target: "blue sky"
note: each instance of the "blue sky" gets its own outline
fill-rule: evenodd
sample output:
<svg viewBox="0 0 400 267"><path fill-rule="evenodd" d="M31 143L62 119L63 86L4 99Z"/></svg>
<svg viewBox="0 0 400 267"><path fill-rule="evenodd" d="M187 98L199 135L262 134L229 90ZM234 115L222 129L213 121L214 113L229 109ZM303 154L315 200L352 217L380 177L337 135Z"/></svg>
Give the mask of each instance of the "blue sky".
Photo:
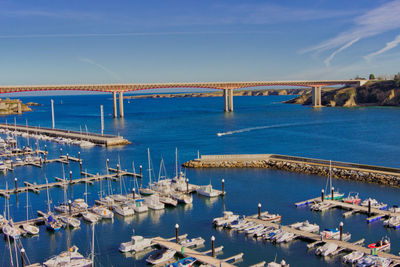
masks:
<svg viewBox="0 0 400 267"><path fill-rule="evenodd" d="M31 84L163 82L269 80L330 79L353 78L357 75L366 76L370 73L381 74L391 74L400 72L400 1L366 0L316 0L242 1L194 0L94 1L76 0L62 1L0 0L0 85Z"/></svg>

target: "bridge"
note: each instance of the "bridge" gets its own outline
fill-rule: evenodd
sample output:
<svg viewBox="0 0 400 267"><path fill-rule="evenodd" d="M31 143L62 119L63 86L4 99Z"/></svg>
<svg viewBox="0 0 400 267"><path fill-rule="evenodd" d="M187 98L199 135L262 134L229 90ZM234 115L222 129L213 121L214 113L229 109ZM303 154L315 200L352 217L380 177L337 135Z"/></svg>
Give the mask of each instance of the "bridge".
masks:
<svg viewBox="0 0 400 267"><path fill-rule="evenodd" d="M238 89L259 87L276 86L305 87L312 88L313 107L321 107L321 88L327 86L346 85L361 86L367 81L363 80L309 80L307 81L263 81L241 82L200 82L178 83L149 83L127 84L80 84L58 85L44 85L0 86L0 94L5 93L31 92L36 91L56 91L60 90L81 91L108 92L113 93L113 114L116 119L117 115L117 92L119 95L119 109L120 117L124 117L123 97L123 93L128 92L143 90L167 88L195 88L223 90L224 108L225 112L233 112L233 90Z"/></svg>

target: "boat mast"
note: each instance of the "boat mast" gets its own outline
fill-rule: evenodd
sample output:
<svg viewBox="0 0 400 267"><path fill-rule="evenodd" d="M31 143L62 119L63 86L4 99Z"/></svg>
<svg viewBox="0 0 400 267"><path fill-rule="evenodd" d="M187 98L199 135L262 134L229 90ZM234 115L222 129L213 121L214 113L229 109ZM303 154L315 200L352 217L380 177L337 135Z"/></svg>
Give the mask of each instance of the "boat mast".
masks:
<svg viewBox="0 0 400 267"><path fill-rule="evenodd" d="M85 203L87 203L87 193L88 195L87 190L87 170L85 170Z"/></svg>
<svg viewBox="0 0 400 267"><path fill-rule="evenodd" d="M331 173L332 175L331 168L331 159L330 161L329 173L330 185L330 190L332 190L332 176Z"/></svg>
<svg viewBox="0 0 400 267"><path fill-rule="evenodd" d="M45 178L46 182L46 186L47 196L48 212L50 213L50 205L49 194L49 190L47 177Z"/></svg>
<svg viewBox="0 0 400 267"><path fill-rule="evenodd" d="M26 202L27 200L26 206L27 210L26 208L26 223L28 223L28 202L29 204L28 199L28 191L30 190L26 190Z"/></svg>
<svg viewBox="0 0 400 267"><path fill-rule="evenodd" d="M178 150L177 152L177 148L176 146L175 153L175 170L176 178L178 178L178 163L177 156Z"/></svg>
<svg viewBox="0 0 400 267"><path fill-rule="evenodd" d="M151 168L150 157L150 153L149 148L147 149L148 155L148 164L149 180L149 186L151 189Z"/></svg>
<svg viewBox="0 0 400 267"><path fill-rule="evenodd" d="M91 253L92 267L94 267L95 263L94 265L94 231L95 233L94 228L94 224L92 224L92 249Z"/></svg>

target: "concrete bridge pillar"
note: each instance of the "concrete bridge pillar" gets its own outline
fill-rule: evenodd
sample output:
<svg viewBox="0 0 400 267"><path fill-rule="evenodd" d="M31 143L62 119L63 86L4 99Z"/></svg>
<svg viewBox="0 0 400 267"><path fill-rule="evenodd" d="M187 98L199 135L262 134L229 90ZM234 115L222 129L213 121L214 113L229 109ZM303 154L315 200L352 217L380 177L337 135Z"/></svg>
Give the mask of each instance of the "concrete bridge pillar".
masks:
<svg viewBox="0 0 400 267"><path fill-rule="evenodd" d="M224 112L228 112L229 111L228 108L228 89L224 89L223 91L224 105Z"/></svg>
<svg viewBox="0 0 400 267"><path fill-rule="evenodd" d="M113 95L113 117L116 118L117 118L117 104L116 93L114 90Z"/></svg>
<svg viewBox="0 0 400 267"><path fill-rule="evenodd" d="M18 114L22 114L22 106L21 102L18 102L17 107L17 112Z"/></svg>
<svg viewBox="0 0 400 267"><path fill-rule="evenodd" d="M315 107L320 107L322 106L321 97L321 86L314 86L316 87L312 87L312 106Z"/></svg>
<svg viewBox="0 0 400 267"><path fill-rule="evenodd" d="M228 89L229 95L229 112L233 112L233 91L231 88L229 91Z"/></svg>
<svg viewBox="0 0 400 267"><path fill-rule="evenodd" d="M124 117L124 113L123 100L123 92L119 92L119 105L120 117L122 118Z"/></svg>

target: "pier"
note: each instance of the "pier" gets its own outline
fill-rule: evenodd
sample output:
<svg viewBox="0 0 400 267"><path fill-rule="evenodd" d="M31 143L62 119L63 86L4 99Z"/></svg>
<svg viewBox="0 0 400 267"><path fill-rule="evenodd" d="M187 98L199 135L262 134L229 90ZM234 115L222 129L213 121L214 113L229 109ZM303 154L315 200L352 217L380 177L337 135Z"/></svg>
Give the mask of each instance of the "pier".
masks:
<svg viewBox="0 0 400 267"><path fill-rule="evenodd" d="M371 249L360 245L361 240L353 243L347 241L343 241L332 239L326 239L322 240L320 234L311 233L295 229L291 227L277 224L275 223L267 222L257 218L257 215L246 217L246 219L244 220L253 221L258 224L262 224L266 226L272 226L276 228L280 228L284 231L292 233L296 235L296 237L307 241L312 243L312 247L318 243L323 242L327 242L334 243L338 246L341 251L347 250L348 251L361 251L368 255L371 253ZM400 264L400 256L384 252L377 252L377 255L381 257L389 258L393 261L392 264Z"/></svg>
<svg viewBox="0 0 400 267"><path fill-rule="evenodd" d="M118 136L93 133L84 133L76 131L40 127L19 125L12 125L0 123L0 129L3 129L11 131L17 131L26 133L31 134L39 134L51 137L58 137L81 141L82 140L91 142L97 145L108 146L114 146L130 144L130 142L122 137L123 136Z"/></svg>
<svg viewBox="0 0 400 267"><path fill-rule="evenodd" d="M341 201L324 199L323 202L331 204L326 209L336 208L340 208L348 211L343 214L344 217L347 217L357 213L363 213L368 215L368 218L366 219L367 223L370 223L384 218L396 216L400 216L400 213L391 212L387 210L380 209L347 203ZM299 207L315 203L321 203L321 197L311 199L307 200L296 203L295 204L296 207Z"/></svg>
<svg viewBox="0 0 400 267"><path fill-rule="evenodd" d="M201 157L187 162L183 164L184 167L193 168L266 168L282 170L293 172L317 175L325 176L329 176L329 167L332 166L332 177L350 180L354 180L382 184L391 186L400 187L400 169L396 168L353 163L311 158L274 154L233 154L231 155L201 155Z"/></svg>
<svg viewBox="0 0 400 267"><path fill-rule="evenodd" d="M95 181L99 181L105 179L118 179L124 176L132 176L136 178L142 178L142 175L131 172L120 170L114 172L102 175L96 174L97 175L84 172L80 173L88 176L83 178L78 178L72 179L72 176L70 174L70 178L63 179L61 178L55 177L56 182L49 183L45 184L33 184L25 181L23 187L17 187L13 189L0 189L0 196L7 197L12 194L16 194L28 191L31 191L37 193L47 188L58 187L65 187L69 185L73 186L72 185L80 183L92 183Z"/></svg>

